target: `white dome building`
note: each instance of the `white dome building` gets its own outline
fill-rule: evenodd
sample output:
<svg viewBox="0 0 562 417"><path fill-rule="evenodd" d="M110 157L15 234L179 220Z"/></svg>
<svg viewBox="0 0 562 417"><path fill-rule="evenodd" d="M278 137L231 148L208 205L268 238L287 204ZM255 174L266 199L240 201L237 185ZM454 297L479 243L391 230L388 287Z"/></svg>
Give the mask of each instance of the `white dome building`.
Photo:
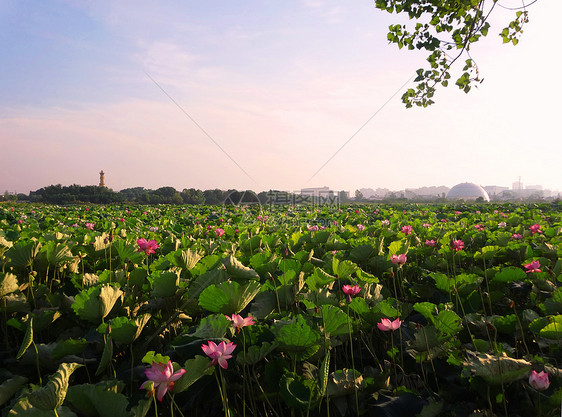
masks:
<svg viewBox="0 0 562 417"><path fill-rule="evenodd" d="M461 183L452 187L447 194L446 198L452 200L469 200L473 201L481 197L484 201L489 202L490 200L488 193L480 186L476 184L472 183Z"/></svg>

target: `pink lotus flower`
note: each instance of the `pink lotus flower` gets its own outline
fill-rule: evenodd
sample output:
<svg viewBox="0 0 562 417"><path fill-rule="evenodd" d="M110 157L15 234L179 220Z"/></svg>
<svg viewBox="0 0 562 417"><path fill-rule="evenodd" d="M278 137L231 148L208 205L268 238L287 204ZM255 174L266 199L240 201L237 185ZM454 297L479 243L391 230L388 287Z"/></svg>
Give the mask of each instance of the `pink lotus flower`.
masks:
<svg viewBox="0 0 562 417"><path fill-rule="evenodd" d="M155 253L155 249L159 249L159 246L155 240L152 240L148 241L144 238L142 238L137 240L137 243L139 246L138 252L145 252L146 255L149 255Z"/></svg>
<svg viewBox="0 0 562 417"><path fill-rule="evenodd" d="M153 232L157 232L159 230L158 227L154 226L150 227L149 226L149 231Z"/></svg>
<svg viewBox="0 0 562 417"><path fill-rule="evenodd" d="M224 316L228 319L228 320L232 322L233 326L237 333L240 332L243 327L250 326L254 324L255 324L255 322L252 316L247 316L249 317L243 318L238 314L232 314L231 318L227 315Z"/></svg>
<svg viewBox="0 0 562 417"><path fill-rule="evenodd" d="M436 243L434 239L430 240L426 239L425 244L426 246L431 247L435 247Z"/></svg>
<svg viewBox="0 0 562 417"><path fill-rule="evenodd" d="M407 226L403 226L401 230L405 235L410 235L412 233L413 229L414 228L410 225L405 225Z"/></svg>
<svg viewBox="0 0 562 417"><path fill-rule="evenodd" d="M548 373L542 371L538 373L534 370L533 369L529 378L529 383L531 386L537 390L547 390L550 384L549 380Z"/></svg>
<svg viewBox="0 0 562 417"><path fill-rule="evenodd" d="M389 226L390 224L390 220L386 219L381 221L381 226Z"/></svg>
<svg viewBox="0 0 562 417"><path fill-rule="evenodd" d="M541 226L542 225L537 224L533 224L533 225L529 227L529 231L530 230L532 234L538 233L542 233L542 230L540 230Z"/></svg>
<svg viewBox="0 0 562 417"><path fill-rule="evenodd" d="M431 224L429 223L424 223L422 226L425 228L430 228L431 226Z"/></svg>
<svg viewBox="0 0 562 417"><path fill-rule="evenodd" d="M484 231L485 229L483 225L479 224L475 225L474 224L474 228L478 230L479 231Z"/></svg>
<svg viewBox="0 0 562 417"><path fill-rule="evenodd" d="M382 331L392 331L396 330L401 327L402 322L397 317L394 321L390 321L390 319L384 318L382 318L380 323L377 323L377 327Z"/></svg>
<svg viewBox="0 0 562 417"><path fill-rule="evenodd" d="M19 219L18 222L18 224L22 224L23 222L23 220Z"/></svg>
<svg viewBox="0 0 562 417"><path fill-rule="evenodd" d="M89 230L94 230L95 225L92 223L85 223L85 228Z"/></svg>
<svg viewBox="0 0 562 417"><path fill-rule="evenodd" d="M454 248L458 253L458 251L463 250L464 246L464 242L463 241L459 239L460 240L455 240L452 242L453 246L453 250Z"/></svg>
<svg viewBox="0 0 562 417"><path fill-rule="evenodd" d="M168 390L172 390L174 386L174 381L177 381L182 375L186 373L186 370L182 369L178 370L174 374L173 369L172 362L170 361L166 364L153 362L152 367L145 370L145 376L149 379L141 385L141 389L157 389L157 397L159 401L162 401L163 397Z"/></svg>
<svg viewBox="0 0 562 417"><path fill-rule="evenodd" d="M532 261L531 263L527 264L524 265L524 266L527 270L526 269L526 273L539 272L541 272L540 266L540 262L538 261Z"/></svg>
<svg viewBox="0 0 562 417"><path fill-rule="evenodd" d="M390 259L393 264L398 264L403 265L405 264L407 260L407 256L404 254L398 254L400 255L393 254Z"/></svg>
<svg viewBox="0 0 562 417"><path fill-rule="evenodd" d="M520 234L516 233L512 235L512 238L515 239L521 239L524 237Z"/></svg>
<svg viewBox="0 0 562 417"><path fill-rule="evenodd" d="M320 228L316 225L312 226L310 226L308 227L308 231L312 232L320 230L318 229Z"/></svg>
<svg viewBox="0 0 562 417"><path fill-rule="evenodd" d="M220 237L224 235L225 233L224 229L220 228L216 228L215 231L216 237Z"/></svg>
<svg viewBox="0 0 562 417"><path fill-rule="evenodd" d="M357 228L359 231L363 231L365 228L365 226L361 224L359 224L358 223Z"/></svg>
<svg viewBox="0 0 562 417"><path fill-rule="evenodd" d="M498 227L501 228L505 228L507 225L507 223L503 221L499 223L498 222Z"/></svg>
<svg viewBox="0 0 562 417"><path fill-rule="evenodd" d="M351 297L357 295L361 290L361 288L357 285L352 286L350 285L345 285L342 287L343 293Z"/></svg>
<svg viewBox="0 0 562 417"><path fill-rule="evenodd" d="M218 363L223 369L227 369L228 365L227 360L233 357L231 354L237 346L232 342L226 343L223 341L216 345L213 341L209 341L207 345L203 344L201 347L205 354L212 359L210 366L214 366Z"/></svg>

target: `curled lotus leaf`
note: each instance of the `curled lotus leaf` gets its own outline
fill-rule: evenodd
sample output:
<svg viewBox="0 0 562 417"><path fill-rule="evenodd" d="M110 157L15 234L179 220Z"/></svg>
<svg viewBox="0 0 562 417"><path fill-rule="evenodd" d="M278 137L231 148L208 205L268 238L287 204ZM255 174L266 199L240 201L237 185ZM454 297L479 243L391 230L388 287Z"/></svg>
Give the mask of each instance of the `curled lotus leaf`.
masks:
<svg viewBox="0 0 562 417"><path fill-rule="evenodd" d="M18 290L19 287L16 275L9 273L5 273L0 274L0 297L2 297Z"/></svg>
<svg viewBox="0 0 562 417"><path fill-rule="evenodd" d="M65 399L69 384L68 380L70 376L77 368L83 366L77 363L62 363L54 375L50 377L49 382L43 387L33 392L28 396L29 402L31 405L42 410L53 410L62 405Z"/></svg>
<svg viewBox="0 0 562 417"><path fill-rule="evenodd" d="M506 384L526 378L531 370L532 364L524 359L517 359L509 357L504 353L499 356L492 355L485 353L476 353L471 351L467 351L468 358L464 363L465 368L470 374L481 377L488 383L492 385L497 385Z"/></svg>
<svg viewBox="0 0 562 417"><path fill-rule="evenodd" d="M123 296L123 291L118 288L109 285L105 285L107 286L102 287L99 297L100 301L100 313L102 319L107 316L113 307L117 300Z"/></svg>
<svg viewBox="0 0 562 417"><path fill-rule="evenodd" d="M328 396L339 396L348 394L361 389L364 384L364 379L359 371L352 369L342 369L331 373L330 376L327 387L327 392Z"/></svg>

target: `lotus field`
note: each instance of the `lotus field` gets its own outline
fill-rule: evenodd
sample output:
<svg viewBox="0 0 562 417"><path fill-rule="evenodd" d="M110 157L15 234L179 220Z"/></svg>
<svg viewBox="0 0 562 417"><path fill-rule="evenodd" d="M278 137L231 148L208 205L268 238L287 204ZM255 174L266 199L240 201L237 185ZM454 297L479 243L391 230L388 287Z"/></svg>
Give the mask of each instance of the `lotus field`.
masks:
<svg viewBox="0 0 562 417"><path fill-rule="evenodd" d="M0 406L3 416L117 417L168 416L424 416L559 416L562 395L562 204L528 205L442 205L256 206L80 206L0 205Z"/></svg>

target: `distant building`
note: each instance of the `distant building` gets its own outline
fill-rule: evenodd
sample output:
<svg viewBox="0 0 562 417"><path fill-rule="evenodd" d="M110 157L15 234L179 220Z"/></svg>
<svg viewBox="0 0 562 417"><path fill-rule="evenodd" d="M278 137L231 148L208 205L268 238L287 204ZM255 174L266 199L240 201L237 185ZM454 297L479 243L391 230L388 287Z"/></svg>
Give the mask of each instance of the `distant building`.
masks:
<svg viewBox="0 0 562 417"><path fill-rule="evenodd" d="M315 196L329 196L334 195L334 191L329 189L329 187L325 186L324 187L306 188L301 189L300 193L302 194L300 195Z"/></svg>
<svg viewBox="0 0 562 417"><path fill-rule="evenodd" d="M493 185L483 186L484 189L488 194L491 199L498 198L503 195L504 192L509 190L509 187L497 186Z"/></svg>
<svg viewBox="0 0 562 417"><path fill-rule="evenodd" d="M101 170L99 174L100 176L99 188L100 187L106 187L105 182L105 180L104 175L105 175L103 170Z"/></svg>
<svg viewBox="0 0 562 417"><path fill-rule="evenodd" d="M452 187L448 193L446 198L450 200L476 200L480 198L484 201L489 202L490 200L488 193L480 186L476 184L472 183L461 183Z"/></svg>

